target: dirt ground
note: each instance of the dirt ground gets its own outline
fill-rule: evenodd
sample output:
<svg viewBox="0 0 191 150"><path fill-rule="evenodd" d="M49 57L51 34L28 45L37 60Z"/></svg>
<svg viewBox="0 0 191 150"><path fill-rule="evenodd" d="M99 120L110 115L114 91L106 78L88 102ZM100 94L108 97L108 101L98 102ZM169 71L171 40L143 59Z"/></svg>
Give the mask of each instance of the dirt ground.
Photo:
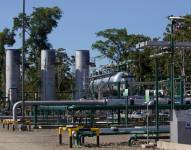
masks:
<svg viewBox="0 0 191 150"><path fill-rule="evenodd" d="M58 131L55 129L39 129L28 132L29 131L23 132L19 131L15 131L4 129L0 125L0 150L65 150L70 149L68 143L69 145L69 141L67 133L63 133L63 144L59 146L58 135ZM88 149L97 150L115 150L113 149L122 150L126 150L124 149L131 150L141 150L141 148L137 147L128 147L127 144L127 139L128 139L127 135L116 135L114 136L100 136L100 146L98 149L96 146L96 137L90 137L85 139L85 146L83 146L76 148L72 148L75 149L79 149L84 150Z"/></svg>

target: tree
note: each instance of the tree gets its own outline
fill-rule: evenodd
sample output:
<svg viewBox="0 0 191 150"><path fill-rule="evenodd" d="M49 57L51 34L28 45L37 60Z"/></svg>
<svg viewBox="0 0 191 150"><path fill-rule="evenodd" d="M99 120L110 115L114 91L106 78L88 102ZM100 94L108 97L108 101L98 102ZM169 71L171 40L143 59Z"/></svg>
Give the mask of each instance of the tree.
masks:
<svg viewBox="0 0 191 150"><path fill-rule="evenodd" d="M21 12L17 17L13 18L14 28L13 26L14 31L16 31L20 29L22 29L22 21L24 16L25 24L26 32L28 33L28 37L26 41L27 53L27 57L25 61L27 60L28 69L26 70L27 80L28 78L28 83L30 86L30 90L37 90L40 84L40 54L42 49L50 49L52 46L50 42L48 40L48 35L52 32L54 28L56 28L58 24L58 20L62 17L62 12L60 8L56 7L51 8L47 7L40 7L38 8L34 8L34 9L31 15L25 15L25 17Z"/></svg>
<svg viewBox="0 0 191 150"><path fill-rule="evenodd" d="M15 42L15 38L14 40L15 33L9 29L8 28L4 28L2 32L0 32L0 65L1 63L0 72L0 89L1 93L3 90L1 89L4 89L5 83L5 48L6 44L8 46L12 46Z"/></svg>
<svg viewBox="0 0 191 150"><path fill-rule="evenodd" d="M112 28L114 29L107 29L96 33L97 36L101 38L102 39L97 41L93 44L92 45L92 49L97 49L101 54L117 63L122 62L123 62L127 59L132 48L134 48L136 43L148 40L150 38L142 35L133 35L135 34L129 35L128 36L126 28L120 29Z"/></svg>
<svg viewBox="0 0 191 150"><path fill-rule="evenodd" d="M72 61L72 60L67 54L65 49L61 48L59 48L56 52L56 85L57 91L61 92L64 91L70 91L68 92L72 91L73 79L73 78L70 72L70 68Z"/></svg>
<svg viewBox="0 0 191 150"><path fill-rule="evenodd" d="M146 49L138 51L135 51L131 52L131 59L134 60L132 64L131 63L130 72L135 76L135 80L138 81L152 81L154 78L154 63L153 59L150 58L150 57L154 52L154 50L149 48L146 48Z"/></svg>
<svg viewBox="0 0 191 150"><path fill-rule="evenodd" d="M146 36L138 34L139 35L133 34L128 35L127 32L126 28L120 29L112 28L114 29L108 29L101 31L97 33L96 32L97 36L101 38L101 40L96 41L92 46L93 49L97 49L102 55L110 59L116 63L117 64L121 64L128 63L128 72L135 76L136 79L141 81L144 79L149 79L152 77L148 77L151 72L153 72L151 63L149 62L153 62L149 59L149 55L151 54L151 50L137 51L134 50L136 46L137 43L150 40L150 38Z"/></svg>

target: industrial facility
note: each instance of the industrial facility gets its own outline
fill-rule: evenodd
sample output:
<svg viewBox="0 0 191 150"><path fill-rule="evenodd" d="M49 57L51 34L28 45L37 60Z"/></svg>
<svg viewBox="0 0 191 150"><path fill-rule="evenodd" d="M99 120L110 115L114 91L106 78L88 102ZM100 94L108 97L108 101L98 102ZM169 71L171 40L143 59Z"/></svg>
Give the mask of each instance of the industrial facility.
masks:
<svg viewBox="0 0 191 150"><path fill-rule="evenodd" d="M190 58L191 43L190 36L186 37L186 32L190 32L189 22L190 16L168 16L169 23L163 39L159 38L152 38L143 35L127 34L126 28L122 29L107 29L95 34L101 39L92 44L92 49L99 50L104 57L111 60L107 63L100 65L100 56L92 56L92 51L89 49L76 49L74 53L71 57L66 53L66 49L62 48L54 48L48 40L48 35L57 25L62 13L58 7L50 8L34 8L34 12L28 17L25 12L25 0L23 0L23 11L18 17L14 18L14 26L13 30L5 30L10 37L17 35L12 33L22 29L22 47L17 49L14 48L11 40L2 34L0 34L0 43L2 46L0 77L0 143L13 143L18 140L21 146L29 147L34 140L38 150L40 143L47 144L51 149L82 148L124 149L139 148L186 150L191 149L191 105L191 78L189 74L191 62L185 58ZM184 30L183 34L186 38L182 38L179 30ZM37 19L40 23L36 24Z"/></svg>

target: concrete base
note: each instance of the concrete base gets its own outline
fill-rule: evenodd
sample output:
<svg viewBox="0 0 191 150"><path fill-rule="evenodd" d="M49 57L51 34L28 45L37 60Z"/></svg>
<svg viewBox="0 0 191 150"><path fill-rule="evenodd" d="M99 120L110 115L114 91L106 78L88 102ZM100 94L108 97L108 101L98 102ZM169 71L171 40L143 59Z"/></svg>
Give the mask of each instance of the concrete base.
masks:
<svg viewBox="0 0 191 150"><path fill-rule="evenodd" d="M148 144L143 144L142 143L141 148L145 149L146 148L152 148L156 146L154 143L150 143Z"/></svg>
<svg viewBox="0 0 191 150"><path fill-rule="evenodd" d="M157 143L157 147L158 149L169 150L191 150L191 145L185 144L181 144L169 142L158 141Z"/></svg>
<svg viewBox="0 0 191 150"><path fill-rule="evenodd" d="M191 114L190 110L179 110L175 111L174 109L173 114L173 121L171 121L170 126L171 138L171 142L175 143L186 144L191 144L191 138L190 140L191 134L191 119L190 114Z"/></svg>

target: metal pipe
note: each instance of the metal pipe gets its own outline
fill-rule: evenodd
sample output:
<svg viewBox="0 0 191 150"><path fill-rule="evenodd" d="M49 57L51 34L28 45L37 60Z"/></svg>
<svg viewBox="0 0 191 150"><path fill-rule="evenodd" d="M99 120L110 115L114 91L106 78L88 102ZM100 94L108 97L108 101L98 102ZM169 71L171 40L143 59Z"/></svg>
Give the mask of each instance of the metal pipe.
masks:
<svg viewBox="0 0 191 150"><path fill-rule="evenodd" d="M77 101L63 101L59 100L61 101L26 101L24 102L25 106L44 105L55 105L53 106L60 105L101 105L105 104L105 100L93 100ZM13 114L13 121L16 121L17 117L16 111L19 105L20 107L22 103L22 101L18 101L20 102L16 102L13 106L12 112Z"/></svg>

